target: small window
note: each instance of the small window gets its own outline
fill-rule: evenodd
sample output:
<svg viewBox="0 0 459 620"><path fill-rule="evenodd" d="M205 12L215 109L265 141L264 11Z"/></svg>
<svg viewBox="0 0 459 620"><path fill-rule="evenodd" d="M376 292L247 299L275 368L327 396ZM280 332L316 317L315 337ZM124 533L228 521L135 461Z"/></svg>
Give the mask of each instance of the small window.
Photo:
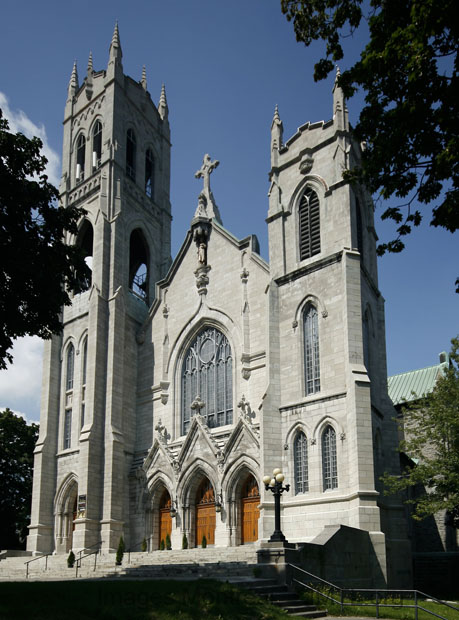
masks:
<svg viewBox="0 0 459 620"><path fill-rule="evenodd" d="M294 462L295 484L295 492L296 494L308 492L308 458L307 439L305 434L301 431L296 436L294 442Z"/></svg>
<svg viewBox="0 0 459 620"><path fill-rule="evenodd" d="M322 455L323 477L323 486L324 490L330 490L338 487L337 464L336 437L336 432L329 424L325 429L322 435Z"/></svg>
<svg viewBox="0 0 459 620"><path fill-rule="evenodd" d="M72 415L72 409L66 409L65 412L64 424L64 428L63 449L67 449L71 448L71 437Z"/></svg>
<svg viewBox="0 0 459 620"><path fill-rule="evenodd" d="M133 129L128 129L127 133L126 156L126 172L129 177L134 181L136 177L136 138Z"/></svg>
<svg viewBox="0 0 459 620"><path fill-rule="evenodd" d="M320 219L319 200L315 191L308 186L302 196L299 205L299 240L300 260L306 259L320 253Z"/></svg>
<svg viewBox="0 0 459 620"><path fill-rule="evenodd" d="M154 161L153 154L151 149L147 149L145 159L145 192L148 197L154 199Z"/></svg>
<svg viewBox="0 0 459 620"><path fill-rule="evenodd" d="M76 175L76 179L77 183L83 181L85 176L85 158L86 144L86 140L83 134L80 134L77 143L77 156Z"/></svg>
<svg viewBox="0 0 459 620"><path fill-rule="evenodd" d="M66 390L69 391L73 390L74 378L74 362L75 352L73 344L70 344L67 351L66 379Z"/></svg>
<svg viewBox="0 0 459 620"><path fill-rule="evenodd" d="M100 121L97 121L94 126L93 133L92 165L93 171L99 168L101 164L102 146L102 125Z"/></svg>
<svg viewBox="0 0 459 620"><path fill-rule="evenodd" d="M305 389L306 395L313 394L320 391L320 369L319 346L318 321L318 315L317 310L312 304L308 304L303 313L304 350L305 380Z"/></svg>

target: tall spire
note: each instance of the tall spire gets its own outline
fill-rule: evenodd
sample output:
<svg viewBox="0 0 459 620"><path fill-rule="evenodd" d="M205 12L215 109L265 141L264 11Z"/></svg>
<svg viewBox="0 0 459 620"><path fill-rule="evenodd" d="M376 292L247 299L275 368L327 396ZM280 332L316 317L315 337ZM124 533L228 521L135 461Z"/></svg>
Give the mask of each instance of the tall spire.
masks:
<svg viewBox="0 0 459 620"><path fill-rule="evenodd" d="M93 63L92 52L90 52L88 60L87 71L87 75L85 81L85 88L87 99L90 100L93 94Z"/></svg>
<svg viewBox="0 0 459 620"><path fill-rule="evenodd" d="M77 64L76 59L74 62L72 71L68 87L68 94L69 98L74 96L79 88L79 83L77 69Z"/></svg>
<svg viewBox="0 0 459 620"><path fill-rule="evenodd" d="M282 145L283 135L283 126L282 122L280 118L277 104L276 104L273 118L271 128L271 162L272 166L277 166L277 160L278 152Z"/></svg>
<svg viewBox="0 0 459 620"><path fill-rule="evenodd" d="M342 88L339 85L339 79L341 75L340 69L337 64L336 68L336 72L333 90L333 122L337 125L337 129L344 130L349 130L348 112L344 95Z"/></svg>
<svg viewBox="0 0 459 620"><path fill-rule="evenodd" d="M93 69L93 62L92 51L90 51L89 56L87 70L89 76L89 73L92 73Z"/></svg>
<svg viewBox="0 0 459 620"><path fill-rule="evenodd" d="M144 90L146 91L147 89L147 83L146 72L146 68L144 64L142 70L141 84Z"/></svg>
<svg viewBox="0 0 459 620"><path fill-rule="evenodd" d="M163 120L167 120L168 116L168 106L167 102L165 86L164 83L162 85L160 97L158 105L158 111L160 115Z"/></svg>
<svg viewBox="0 0 459 620"><path fill-rule="evenodd" d="M110 59L115 58L119 58L121 61L122 55L122 51L120 41L118 25L118 22L116 21L114 30L110 47Z"/></svg>

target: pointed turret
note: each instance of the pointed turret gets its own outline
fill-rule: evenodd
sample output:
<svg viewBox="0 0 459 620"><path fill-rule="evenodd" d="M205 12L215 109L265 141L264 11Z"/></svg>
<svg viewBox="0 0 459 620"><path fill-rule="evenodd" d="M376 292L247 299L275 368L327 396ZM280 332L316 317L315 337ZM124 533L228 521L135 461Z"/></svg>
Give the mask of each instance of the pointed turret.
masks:
<svg viewBox="0 0 459 620"><path fill-rule="evenodd" d="M166 95L165 85L163 83L162 85L161 92L159 101L158 106L158 111L163 121L168 119L168 107Z"/></svg>
<svg viewBox="0 0 459 620"><path fill-rule="evenodd" d="M146 68L144 64L142 70L141 84L144 91L147 91L147 83L146 72Z"/></svg>
<svg viewBox="0 0 459 620"><path fill-rule="evenodd" d="M339 130L349 130L348 112L344 95L342 89L339 85L339 79L341 75L338 65L337 67L333 91L333 120Z"/></svg>
<svg viewBox="0 0 459 620"><path fill-rule="evenodd" d="M85 81L85 85L86 95L89 101L92 97L93 93L93 63L92 52L90 52L88 60L87 71L87 75Z"/></svg>
<svg viewBox="0 0 459 620"><path fill-rule="evenodd" d="M114 30L110 47L110 59L118 59L121 61L122 56L122 52L119 35L118 22L116 22Z"/></svg>
<svg viewBox="0 0 459 620"><path fill-rule="evenodd" d="M273 167L277 165L278 152L282 145L283 135L283 126L282 122L280 118L277 104L276 104L272 123L271 128L271 163Z"/></svg>
<svg viewBox="0 0 459 620"><path fill-rule="evenodd" d="M77 63L75 59L74 63L69 83L68 88L68 99L70 99L75 95L79 88L79 83L77 69Z"/></svg>

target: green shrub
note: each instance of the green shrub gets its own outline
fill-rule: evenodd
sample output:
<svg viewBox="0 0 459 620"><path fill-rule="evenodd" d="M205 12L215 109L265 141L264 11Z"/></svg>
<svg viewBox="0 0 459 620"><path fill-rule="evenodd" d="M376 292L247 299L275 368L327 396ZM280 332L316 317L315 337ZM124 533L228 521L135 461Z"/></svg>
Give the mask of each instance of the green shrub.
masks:
<svg viewBox="0 0 459 620"><path fill-rule="evenodd" d="M160 544L160 550L164 550L165 548L165 543L164 539L161 539Z"/></svg>
<svg viewBox="0 0 459 620"><path fill-rule="evenodd" d="M205 536L206 535L203 535L201 544L202 548L206 548L207 546L207 540Z"/></svg>
<svg viewBox="0 0 459 620"><path fill-rule="evenodd" d="M170 536L169 533L167 533L165 543L167 551L172 549Z"/></svg>
<svg viewBox="0 0 459 620"><path fill-rule="evenodd" d="M142 552L146 552L147 550L147 543L146 538L144 538L141 545L141 550Z"/></svg>
<svg viewBox="0 0 459 620"><path fill-rule="evenodd" d="M124 541L123 537L121 535L119 542L118 548L116 554L116 564L121 566L122 562L125 548Z"/></svg>
<svg viewBox="0 0 459 620"><path fill-rule="evenodd" d="M73 568L75 561L75 556L72 550L71 550L67 559L67 564L69 568Z"/></svg>
<svg viewBox="0 0 459 620"><path fill-rule="evenodd" d="M188 549L188 540L186 534L186 533L183 534L182 543L182 549Z"/></svg>

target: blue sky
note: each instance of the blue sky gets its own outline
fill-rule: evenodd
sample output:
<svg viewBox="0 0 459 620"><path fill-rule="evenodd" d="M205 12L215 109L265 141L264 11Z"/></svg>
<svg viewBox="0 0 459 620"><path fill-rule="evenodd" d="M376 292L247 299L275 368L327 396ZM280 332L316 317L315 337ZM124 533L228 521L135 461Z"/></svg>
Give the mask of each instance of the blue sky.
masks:
<svg viewBox="0 0 459 620"><path fill-rule="evenodd" d="M81 83L85 75L90 50L93 55L95 70L105 69L115 20L119 22L124 72L140 81L142 66L146 65L149 92L157 103L163 81L166 86L173 144L171 190L173 217L172 251L175 256L193 216L201 183L193 177L206 152L221 162L212 177L212 187L225 227L240 238L254 232L260 239L262 256L268 257L266 225L270 127L276 103L284 125L284 140L306 121L328 120L332 114L332 78L316 85L312 78L313 64L321 50L319 43L308 49L295 41L293 29L280 11L280 0L170 0L166 2L133 0L129 3L118 0L70 3L47 0L40 2L6 0L3 4L0 31L0 105L7 113L13 126L25 133L38 133L45 143L45 152L50 160L49 174L54 183L59 183L63 116L67 87L73 63L76 59ZM437 363L439 351L449 350L450 339L459 332L459 295L454 294L454 282L459 273L459 236L429 226L429 217L408 241L404 254L379 258L379 285L386 302L386 335L389 375ZM16 363L7 371L0 371L0 407L8 406L37 421L39 408L41 346L37 339L28 339L16 345ZM342 70L354 61L366 34L362 33L348 41ZM381 222L377 210L376 225L380 240L390 240L393 228ZM350 120L355 124L361 105L361 95L349 102Z"/></svg>

